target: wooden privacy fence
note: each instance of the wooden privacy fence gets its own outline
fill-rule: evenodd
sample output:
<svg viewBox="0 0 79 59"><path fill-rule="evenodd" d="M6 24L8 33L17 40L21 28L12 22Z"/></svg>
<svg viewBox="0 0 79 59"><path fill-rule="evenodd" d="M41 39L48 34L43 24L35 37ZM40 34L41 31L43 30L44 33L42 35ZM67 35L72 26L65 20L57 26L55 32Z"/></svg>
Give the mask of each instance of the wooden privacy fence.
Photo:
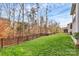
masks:
<svg viewBox="0 0 79 59"><path fill-rule="evenodd" d="M37 38L41 36L46 36L51 34L53 33L42 33L38 34L34 34L22 36L19 36L15 37L17 36L13 37L1 38L0 39L0 46L1 48L6 47L12 45L19 44L25 41L31 40L35 38Z"/></svg>

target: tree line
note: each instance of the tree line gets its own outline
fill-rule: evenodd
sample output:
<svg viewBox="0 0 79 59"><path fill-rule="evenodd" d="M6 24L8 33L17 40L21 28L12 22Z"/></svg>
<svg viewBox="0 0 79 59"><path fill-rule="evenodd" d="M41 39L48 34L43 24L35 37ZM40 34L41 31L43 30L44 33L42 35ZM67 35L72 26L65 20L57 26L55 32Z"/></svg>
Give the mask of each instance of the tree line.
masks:
<svg viewBox="0 0 79 59"><path fill-rule="evenodd" d="M59 25L59 23L52 19L49 21L49 14L48 16L49 12L52 12L50 11L49 10L49 6L48 5L44 8L44 12L42 13L43 9L41 9L41 4L37 3L33 3L29 4L29 9L27 8L28 2L27 4L21 3L4 3L0 4L0 17L4 17L9 18L7 19L11 22L9 24L11 25L9 27L11 28L12 32L8 33L10 34L10 33L14 34L17 33L21 33L22 35L29 34L45 33L57 33L62 31L62 30ZM45 15L41 15L41 13L44 14Z"/></svg>

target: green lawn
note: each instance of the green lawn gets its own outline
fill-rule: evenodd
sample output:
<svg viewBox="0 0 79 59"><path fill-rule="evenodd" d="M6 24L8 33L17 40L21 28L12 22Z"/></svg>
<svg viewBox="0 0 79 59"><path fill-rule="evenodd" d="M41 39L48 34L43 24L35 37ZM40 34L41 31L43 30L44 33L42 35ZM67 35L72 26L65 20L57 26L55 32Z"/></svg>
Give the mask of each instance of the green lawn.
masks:
<svg viewBox="0 0 79 59"><path fill-rule="evenodd" d="M79 51L78 53L79 49L77 48L75 48L75 47L72 40L70 36L66 34L54 34L56 35L45 36L29 41L27 41L23 43L18 45L12 46L6 48L0 49L0 55L2 55L7 56L5 55L12 56L54 56L54 55L58 56L62 55L61 56L67 55L66 56L70 55L68 56L75 55L79 55Z"/></svg>

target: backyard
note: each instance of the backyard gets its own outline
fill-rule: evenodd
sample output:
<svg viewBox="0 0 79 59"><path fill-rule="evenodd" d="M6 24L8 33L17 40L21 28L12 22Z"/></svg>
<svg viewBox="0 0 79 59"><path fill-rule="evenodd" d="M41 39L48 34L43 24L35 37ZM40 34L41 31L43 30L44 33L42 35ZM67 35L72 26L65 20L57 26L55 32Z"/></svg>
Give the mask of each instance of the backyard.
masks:
<svg viewBox="0 0 79 59"><path fill-rule="evenodd" d="M74 55L72 56L77 55L75 56L79 55L78 49L79 51L79 49L75 47L75 46L72 39L71 39L70 35L62 33L58 33L58 34L46 36L42 36L38 38L28 41L27 41L23 43L18 45L8 46L10 47L5 47L2 49L1 47L0 51L0 55L3 56L70 56Z"/></svg>

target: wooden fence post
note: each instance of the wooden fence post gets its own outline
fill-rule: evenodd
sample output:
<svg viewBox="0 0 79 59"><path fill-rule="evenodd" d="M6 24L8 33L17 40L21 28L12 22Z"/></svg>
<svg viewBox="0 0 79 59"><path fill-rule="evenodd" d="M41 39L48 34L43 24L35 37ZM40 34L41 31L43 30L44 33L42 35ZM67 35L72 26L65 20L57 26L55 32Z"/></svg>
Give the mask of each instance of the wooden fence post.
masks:
<svg viewBox="0 0 79 59"><path fill-rule="evenodd" d="M1 48L3 48L3 38L1 38Z"/></svg>

